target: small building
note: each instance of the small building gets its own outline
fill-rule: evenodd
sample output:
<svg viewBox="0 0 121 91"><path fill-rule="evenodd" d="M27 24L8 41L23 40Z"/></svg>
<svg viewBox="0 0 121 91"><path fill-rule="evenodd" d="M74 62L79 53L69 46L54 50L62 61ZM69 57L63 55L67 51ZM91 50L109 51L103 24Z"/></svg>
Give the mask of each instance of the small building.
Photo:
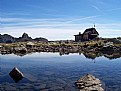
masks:
<svg viewBox="0 0 121 91"><path fill-rule="evenodd" d="M95 39L99 36L99 34L96 30L95 28L90 28L86 29L83 33L82 35L80 31L79 34L75 35L73 36L75 36L75 40L76 42L83 41L87 41Z"/></svg>

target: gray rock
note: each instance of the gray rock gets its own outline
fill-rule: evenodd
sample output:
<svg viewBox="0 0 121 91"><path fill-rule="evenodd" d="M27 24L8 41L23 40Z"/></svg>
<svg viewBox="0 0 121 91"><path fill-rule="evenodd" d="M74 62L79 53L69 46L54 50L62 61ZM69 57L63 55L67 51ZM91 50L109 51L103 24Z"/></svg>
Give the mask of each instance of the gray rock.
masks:
<svg viewBox="0 0 121 91"><path fill-rule="evenodd" d="M35 85L34 88L37 89L46 89L46 84L38 84L40 85Z"/></svg>
<svg viewBox="0 0 121 91"><path fill-rule="evenodd" d="M97 78L96 78L93 76L89 74L86 74L86 75L82 77L78 80L76 82L77 87L81 90L79 91L104 91L104 89L102 87L100 80Z"/></svg>
<svg viewBox="0 0 121 91"><path fill-rule="evenodd" d="M0 33L0 43L11 43L15 42L15 38L10 35L6 34L2 35Z"/></svg>
<svg viewBox="0 0 121 91"><path fill-rule="evenodd" d="M16 52L27 52L27 48L23 46L19 47L15 47L14 50Z"/></svg>
<svg viewBox="0 0 121 91"><path fill-rule="evenodd" d="M50 90L55 91L62 91L64 89L62 87L58 86L54 86L50 88Z"/></svg>
<svg viewBox="0 0 121 91"><path fill-rule="evenodd" d="M6 85L5 88L6 91L16 91L16 88L12 86L8 85Z"/></svg>

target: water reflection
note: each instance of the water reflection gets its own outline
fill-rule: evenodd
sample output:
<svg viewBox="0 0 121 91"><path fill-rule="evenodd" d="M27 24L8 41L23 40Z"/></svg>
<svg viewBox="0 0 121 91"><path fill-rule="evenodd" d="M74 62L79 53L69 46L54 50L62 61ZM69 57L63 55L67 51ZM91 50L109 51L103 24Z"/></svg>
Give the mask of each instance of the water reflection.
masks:
<svg viewBox="0 0 121 91"><path fill-rule="evenodd" d="M87 58L92 59L96 59L94 58L102 56L102 54L97 52L93 53L94 52L84 52L83 55Z"/></svg>
<svg viewBox="0 0 121 91"><path fill-rule="evenodd" d="M98 57L102 57L103 56L111 60L114 59L120 58L121 56L121 52L109 52L111 51L105 52L86 52L83 51L78 53L79 55L83 54L86 58L94 60L95 59ZM57 52L55 53L59 53L60 56L67 55L68 55L72 53L64 52ZM31 53L22 53L24 54L20 53L16 53L15 55L23 57L21 56L24 56L28 54L33 54Z"/></svg>
<svg viewBox="0 0 121 91"><path fill-rule="evenodd" d="M112 52L101 53L103 52L81 52L83 53L79 53L79 55L83 54L86 58L94 60L95 59L98 57L102 57L103 56L111 60L114 59L120 58L121 57L121 53L117 52L119 53L115 52L111 53ZM69 55L69 53L67 54L68 53L64 54L63 52L63 55ZM62 52L61 55L62 57Z"/></svg>
<svg viewBox="0 0 121 91"><path fill-rule="evenodd" d="M2 71L0 77L0 86L3 88L0 88L0 89L5 89L3 90L1 91L8 91L6 89L11 87L12 91L58 91L78 91L75 87L75 86L74 82L79 78L84 75L88 73L90 73L98 78L105 83L105 85L106 91L121 91L120 85L121 83L121 63L120 58L115 61L107 61L113 56L111 56L108 58L107 59L107 55L114 55L116 59L117 58L121 55L120 53L107 54L96 52L79 52L80 55L76 54L71 54L68 56L64 56L69 54L67 54L67 53L60 56L59 57L59 53L34 53L30 55L28 54L25 55L27 56L21 57L17 56L12 54L13 55L7 55L1 56L1 65ZM7 76L9 71L10 72L13 67L17 67L21 69L21 70L24 74L25 77L21 80L18 81L14 80L15 82L19 82L17 84L13 82L13 79L9 78L12 76ZM90 63L90 58L93 62L97 61L96 62L95 64L91 62ZM15 89L17 90L13 90L13 86Z"/></svg>

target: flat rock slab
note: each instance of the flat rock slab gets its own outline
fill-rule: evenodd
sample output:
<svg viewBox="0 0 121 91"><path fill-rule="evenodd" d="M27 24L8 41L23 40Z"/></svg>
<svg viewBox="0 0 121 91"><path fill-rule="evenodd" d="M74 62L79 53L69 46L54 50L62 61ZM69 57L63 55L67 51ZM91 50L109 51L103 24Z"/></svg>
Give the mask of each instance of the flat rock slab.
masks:
<svg viewBox="0 0 121 91"><path fill-rule="evenodd" d="M81 91L104 91L104 89L102 87L100 80L97 78L96 78L93 76L89 74L86 74L86 75L82 77L78 80L75 82L75 83L80 90Z"/></svg>

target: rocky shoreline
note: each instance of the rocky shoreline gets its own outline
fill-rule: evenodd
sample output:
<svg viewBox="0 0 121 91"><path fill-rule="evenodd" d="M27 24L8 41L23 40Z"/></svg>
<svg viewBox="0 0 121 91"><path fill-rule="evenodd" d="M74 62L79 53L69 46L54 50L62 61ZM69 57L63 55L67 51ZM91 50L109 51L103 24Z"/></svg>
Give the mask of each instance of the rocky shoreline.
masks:
<svg viewBox="0 0 121 91"><path fill-rule="evenodd" d="M97 57L104 56L110 59L120 58L121 56L121 46L119 45L114 44L110 43L104 44L99 43L89 44L89 42L85 43L80 43L82 44L76 43L53 43L47 42L49 43L42 42L44 43L32 42L19 42L17 43L13 43L7 44L1 43L0 46L0 54L4 55L9 54L13 54L21 56L23 56L30 53L37 52L56 52L61 54L59 55L68 55L70 53L79 53L79 54L83 53L83 54L86 58L95 59ZM101 85L101 84L100 80L91 75L85 75L75 82L80 91L91 91L88 89L90 89L94 91L104 91ZM44 91L45 89L49 90L54 89L60 89L60 91L63 91L63 88L66 89L68 89L68 87L63 87L64 88L57 87L56 86L52 88L48 88L48 85L47 87L45 83L43 88L40 87L40 82L38 87L36 84L29 84L31 85L30 88L37 89ZM14 91L16 91L16 89L19 89L23 91L23 89L27 90L28 82L26 86L25 84L25 88L23 87L22 89L22 86L15 88L15 86L10 85L11 89ZM6 84L2 84L1 87L1 89L6 90L7 88ZM71 90L69 91L73 91L75 90ZM9 85L8 82L7 84ZM68 90L64 90L66 91Z"/></svg>
<svg viewBox="0 0 121 91"><path fill-rule="evenodd" d="M77 53L81 54L82 53L86 56L84 57L95 59L95 58L100 56L104 56L110 59L116 58L120 58L121 56L121 46L111 45L106 45L102 44L104 45L98 43L92 44L89 45L89 44L84 43L80 45L81 44L74 43L76 44L72 43L71 44L67 43L69 44L62 43L64 44L59 44L43 43L45 42L41 43L27 42L24 42L22 43L5 44L0 44L0 54L4 55L6 54L10 54L14 53L13 54L22 56L28 54L28 53L39 52L57 52L61 55L69 54L70 53Z"/></svg>

